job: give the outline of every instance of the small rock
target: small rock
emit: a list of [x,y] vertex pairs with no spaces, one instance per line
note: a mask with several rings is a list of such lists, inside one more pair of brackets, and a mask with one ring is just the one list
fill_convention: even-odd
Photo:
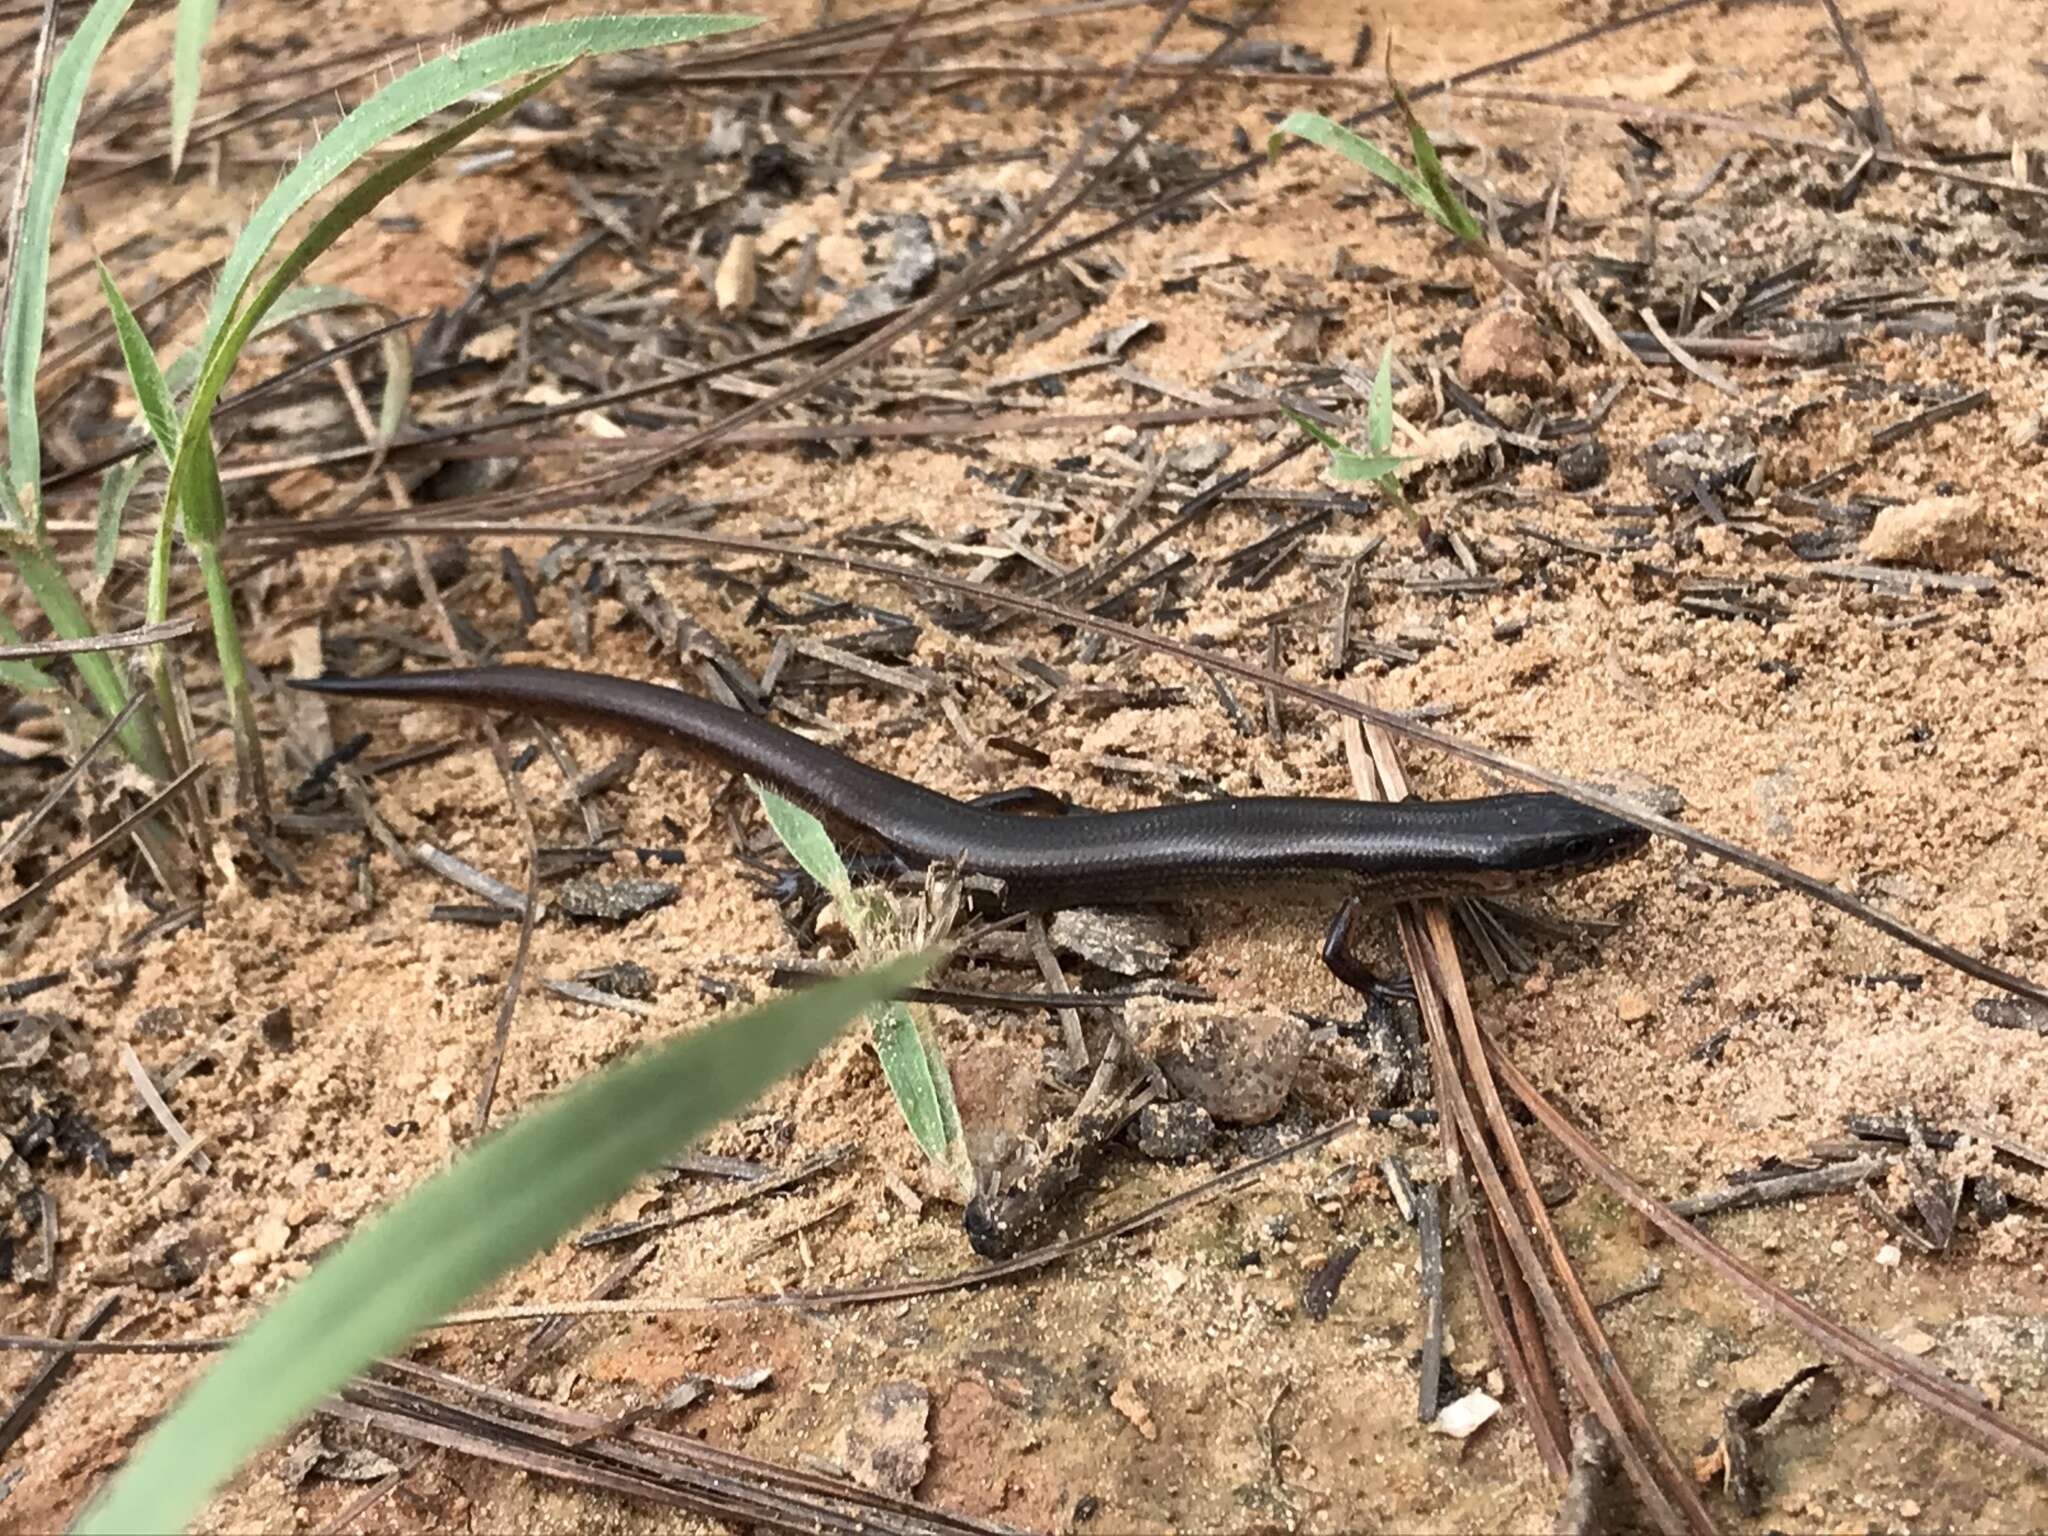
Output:
[[1153,1059],[1176,1090],[1223,1123],[1254,1125],[1271,1120],[1285,1104],[1297,1076],[1307,1044],[1308,1028],[1301,1020],[1282,1013],[1228,1013],[1210,1006],[1144,995],[1126,1004],[1126,1019],[1136,1048]]
[[1621,1022],[1629,1024],[1638,1023],[1650,1018],[1655,1011],[1653,1002],[1648,996],[1638,991],[1630,991],[1622,994],[1616,1001],[1616,1016]]
[[712,109],[708,126],[698,142],[698,150],[705,158],[713,160],[737,159],[744,153],[753,135],[752,122],[732,108],[721,104]]
[[799,196],[802,192],[808,167],[800,156],[786,144],[777,142],[762,145],[749,156],[746,180],[746,188],[786,200]]
[[605,994],[633,1000],[650,1000],[655,996],[657,988],[654,976],[648,968],[634,961],[621,961],[610,965],[583,970],[576,973],[573,979]]
[[1677,432],[1657,438],[1642,453],[1643,468],[1652,485],[1672,499],[1689,504],[1694,499],[1696,487],[1716,495],[1732,487],[1745,489],[1761,458],[1756,439],[1747,430],[1731,425],[1723,425],[1704,431]]
[[1158,1439],[1158,1431],[1146,1404],[1130,1377],[1124,1377],[1117,1382],[1111,1393],[1110,1402],[1133,1426],[1143,1438],[1149,1442]]
[[305,1432],[283,1453],[273,1461],[273,1469],[286,1488],[297,1488],[306,1481],[317,1461],[327,1454],[327,1448],[318,1430],[313,1429]]
[[1170,1163],[1189,1162],[1204,1155],[1214,1142],[1216,1131],[1215,1119],[1200,1105],[1185,1101],[1150,1103],[1141,1108],[1134,1120],[1133,1138],[1140,1152],[1155,1161]]
[[680,888],[671,882],[648,879],[609,881],[586,878],[568,882],[561,890],[558,904],[561,911],[573,918],[614,922],[628,921],[675,902]]
[[1912,1325],[1907,1325],[1892,1335],[1891,1342],[1898,1350],[1915,1357],[1924,1356],[1935,1348],[1938,1341],[1924,1330]]
[[1695,535],[1703,554],[1711,560],[1725,561],[1740,551],[1742,544],[1741,536],[1733,529],[1723,524],[1704,523],[1697,529]]
[[269,1049],[282,1053],[290,1052],[294,1047],[295,1041],[291,1009],[288,1005],[278,1005],[265,1012],[259,1020],[259,1031],[265,1044]]
[[132,1029],[138,1038],[168,1038],[182,1034],[186,1026],[186,1013],[178,1004],[161,1004],[146,1008],[137,1015]]
[[[136,1285],[151,1291],[174,1291],[190,1285],[205,1269],[205,1254],[194,1239],[180,1238],[166,1243],[153,1253],[139,1260],[131,1269],[130,1278]],[[16,1277],[18,1283],[21,1278],[18,1267]]]
[[1289,323],[1277,346],[1279,353],[1288,359],[1301,362],[1314,362],[1321,358],[1323,349],[1322,338],[1323,330],[1331,317],[1321,310],[1311,310],[1297,314]]
[[576,120],[575,114],[567,107],[544,98],[534,98],[523,103],[511,113],[511,120],[519,125],[543,131],[558,132],[572,127]]
[[422,502],[458,501],[491,494],[512,483],[518,476],[522,463],[520,459],[510,456],[492,456],[483,458],[450,459],[425,478],[413,492],[414,500]]
[[751,234],[735,234],[728,241],[720,258],[713,284],[715,303],[722,314],[743,314],[753,306],[758,291],[757,242]]
[[2004,523],[1975,497],[1937,496],[1883,509],[1862,541],[1861,552],[1870,560],[1928,565],[1940,569],[1951,569],[1979,561],[1999,546],[2005,534]]
[[1879,1266],[1897,1269],[1902,1261],[1902,1252],[1896,1244],[1886,1243],[1879,1248],[1875,1255],[1875,1261]]
[[1430,1426],[1433,1431],[1461,1440],[1469,1437],[1499,1412],[1501,1403],[1484,1391],[1472,1391],[1442,1409]]
[[883,270],[875,280],[856,289],[848,297],[837,318],[842,323],[878,314],[911,299],[938,273],[940,258],[930,221],[920,214],[905,214],[893,220],[889,253]]
[[290,1225],[281,1217],[273,1217],[259,1225],[252,1237],[251,1246],[258,1255],[267,1258],[274,1258],[282,1254],[289,1243],[292,1235]]
[[1466,331],[1460,346],[1459,373],[1466,387],[1475,391],[1547,395],[1554,384],[1548,336],[1531,317],[1517,310],[1502,309],[1486,314]]
[[1156,913],[1071,909],[1058,912],[1049,921],[1046,934],[1055,948],[1117,975],[1134,977],[1158,975],[1168,969],[1189,939],[1184,926]]
[[915,1381],[898,1380],[881,1383],[866,1398],[855,1421],[841,1433],[837,1458],[854,1481],[869,1489],[907,1498],[922,1480],[929,1465],[931,1450],[928,1434],[930,1399],[928,1388]]
[[[48,1055],[52,1038],[58,1026],[58,1016],[48,1013],[17,1013],[15,1024],[0,1033],[0,1071],[26,1071],[40,1064]],[[0,1162],[12,1161],[12,1150],[0,1146]]]
[[1206,439],[1173,448],[1166,455],[1167,467],[1174,472],[1197,477],[1207,475],[1230,456],[1230,445],[1222,439]]
[[1577,492],[1594,488],[1606,479],[1610,466],[1610,456],[1605,444],[1597,438],[1589,438],[1573,444],[1559,455],[1556,465],[1561,485],[1567,490]]

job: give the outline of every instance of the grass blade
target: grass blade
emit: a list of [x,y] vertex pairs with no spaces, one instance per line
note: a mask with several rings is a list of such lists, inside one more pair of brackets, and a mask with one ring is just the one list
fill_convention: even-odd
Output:
[[319,218],[243,308],[231,314],[228,324],[210,343],[185,414],[186,428],[172,472],[163,516],[167,523],[185,501],[205,490],[199,482],[195,442],[209,436],[204,424],[240,353],[256,325],[307,266],[385,198],[448,151],[552,83],[568,66],[563,65],[545,72],[420,145],[388,161],[359,182]]
[[[296,320],[310,315],[357,307],[388,311],[386,306],[339,285],[310,283],[295,286],[282,292],[250,332],[248,339],[253,340]],[[174,397],[188,391],[197,379],[206,355],[202,345],[195,345],[179,353],[165,369],[166,383]]]
[[844,905],[851,892],[851,879],[839,853],[819,819],[760,782],[749,777],[748,783],[755,793],[774,832],[801,868],[836,900]]
[[[19,692],[26,694],[56,689],[58,685],[52,676],[35,662],[24,659],[0,659],[0,680]],[[23,634],[0,612],[0,645],[17,646],[24,644]]]
[[1383,344],[1382,354],[1368,401],[1367,427],[1368,447],[1375,454],[1386,455],[1392,446],[1392,399],[1391,342]]
[[5,395],[8,450],[6,476],[18,517],[29,527],[40,527],[40,443],[34,384],[43,344],[50,241],[56,204],[64,179],[90,72],[134,0],[96,0],[55,60],[48,79],[41,120],[36,130],[28,189],[14,241],[4,323],[0,328],[0,393]]
[[[389,307],[343,286],[308,282],[284,290],[250,331],[247,340],[253,341],[298,319],[338,310],[364,308],[391,315]],[[412,352],[409,337],[400,330],[386,335],[380,343],[385,363],[385,377],[378,418],[380,440],[388,445],[402,425],[412,383]],[[165,370],[166,384],[174,398],[192,388],[205,357],[198,345],[179,353]]]
[[96,263],[102,290],[111,313],[124,363],[136,392],[142,416],[168,464],[177,457],[179,429],[170,390],[149,341],[103,263]]
[[905,1004],[891,1001],[868,1010],[872,1044],[899,1111],[919,1148],[932,1163],[947,1170],[971,1190],[971,1180],[950,1073],[934,1034]]
[[385,334],[380,343],[385,362],[385,375],[377,423],[377,448],[381,451],[392,443],[403,425],[412,385],[412,352],[409,337],[401,330]]
[[248,304],[231,316],[228,326],[209,343],[184,413],[184,426],[159,519],[152,551],[146,611],[150,622],[160,622],[168,611],[171,532],[183,516],[189,524],[191,506],[207,506],[220,495],[213,466],[209,423],[211,411],[250,334],[306,267],[392,192],[460,142],[511,111],[559,77],[567,65],[546,72],[372,172],[327,210],[266,280]]
[[1282,410],[1297,426],[1330,452],[1330,473],[1343,483],[1382,482],[1400,468],[1404,462],[1402,458],[1381,453],[1362,454],[1349,448],[1319,424],[1283,405]]
[[218,0],[180,0],[175,30],[170,99],[170,138],[169,151],[171,176],[174,181],[179,171],[200,91],[204,50],[217,12]]
[[1446,176],[1432,141],[1413,111],[1406,94],[1389,73],[1388,82],[1409,131],[1412,150],[1423,182],[1429,192],[1436,219],[1462,241],[1474,245],[1484,244],[1483,233]]
[[634,1177],[709,1129],[814,1056],[854,1014],[918,979],[930,957],[914,955],[856,977],[830,982],[710,1026],[594,1076],[486,1141],[366,1226],[282,1299],[210,1370],[144,1444],[75,1529],[84,1534],[182,1529],[214,1488],[244,1460],[366,1365],[484,1285],[556,1240],[578,1220],[626,1190]]
[[[867,1009],[871,1040],[885,1078],[908,1130],[928,1159],[971,1190],[972,1169],[964,1144],[949,1069],[925,1016],[893,1000]],[[842,858],[822,823],[814,816],[756,780],[749,780],[773,831],[798,863],[837,903],[863,957],[871,959],[894,945],[887,905],[874,892],[854,889]]]
[[1343,483],[1378,483],[1385,489],[1387,479],[1400,469],[1404,461],[1400,456],[1361,454],[1353,450],[1340,449],[1333,453],[1329,468],[1333,477]]
[[1340,153],[1398,191],[1422,212],[1447,228],[1451,227],[1437,206],[1436,198],[1426,183],[1370,141],[1319,113],[1296,111],[1281,122],[1269,137],[1268,154],[1275,153],[1281,140],[1291,134]]
[[100,483],[95,525],[93,568],[95,583],[104,583],[111,573],[116,556],[125,508],[146,471],[150,462],[146,455],[138,454],[125,462],[109,470]]
[[240,303],[258,265],[295,213],[385,139],[501,81],[537,70],[559,68],[589,54],[672,44],[753,26],[760,18],[734,15],[625,15],[538,23],[478,39],[415,68],[360,103],[336,123],[259,204],[226,259],[203,335],[217,338]]

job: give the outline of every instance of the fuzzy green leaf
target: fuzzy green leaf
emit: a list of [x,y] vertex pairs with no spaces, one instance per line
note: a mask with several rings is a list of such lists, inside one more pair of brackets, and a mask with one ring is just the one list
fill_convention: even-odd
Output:
[[827,831],[817,818],[761,782],[750,778],[749,782],[774,833],[802,869],[835,899],[844,905],[851,892],[851,877]]
[[1392,444],[1392,399],[1391,342],[1383,345],[1381,358],[1368,401],[1367,426],[1368,446],[1372,453],[1382,455],[1388,453]]
[[218,0],[180,0],[175,29],[170,100],[170,171],[174,181],[180,168],[200,90],[204,50],[217,12]]
[[177,457],[179,430],[171,393],[148,338],[118,290],[104,263],[96,263],[102,290],[113,319],[120,350],[146,424],[168,463]]
[[[964,1181],[971,1177],[949,1070],[936,1039],[923,1017],[901,1003],[892,1001],[867,1010],[873,1048],[897,1106],[916,1143],[931,1161]],[[863,956],[870,959],[889,939],[881,920],[887,910],[873,892],[854,889],[840,853],[818,818],[759,782],[749,779],[773,831],[802,868],[838,902]]]
[[292,217],[320,192],[390,136],[508,79],[534,71],[560,68],[591,54],[668,45],[753,26],[760,18],[738,15],[648,14],[582,18],[538,23],[479,38],[416,67],[364,100],[340,119],[258,205],[226,258],[204,333],[209,340],[219,335],[241,302],[258,266]]
[[103,583],[111,573],[118,550],[118,542],[126,506],[147,469],[150,461],[145,454],[138,453],[126,461],[112,468],[103,476],[100,483],[96,516],[93,566],[95,581]]
[[1268,154],[1276,153],[1280,142],[1290,134],[1342,154],[1390,186],[1436,222],[1446,223],[1425,183],[1370,141],[1321,114],[1299,111],[1286,117],[1269,136]]
[[1460,240],[1473,245],[1483,244],[1483,232],[1449,182],[1432,141],[1414,112],[1404,91],[1389,75],[1389,83],[1409,131],[1412,150],[1423,182],[1429,193],[1432,216]]
[[7,480],[16,517],[21,525],[40,528],[40,439],[34,386],[44,338],[49,255],[55,208],[66,172],[91,69],[134,0],[96,0],[57,56],[46,82],[42,109],[35,135],[27,192],[14,235],[4,326],[0,326],[0,392],[5,398],[8,445]]

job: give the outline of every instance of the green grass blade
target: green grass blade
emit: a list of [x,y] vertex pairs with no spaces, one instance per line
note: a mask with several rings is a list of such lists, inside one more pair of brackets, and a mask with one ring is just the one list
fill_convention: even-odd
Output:
[[902,1117],[922,1152],[932,1163],[951,1174],[967,1195],[972,1193],[972,1164],[965,1145],[949,1070],[927,1011],[892,1002],[868,1009],[872,1043]]
[[360,103],[336,124],[259,204],[226,258],[204,333],[210,341],[224,329],[260,263],[291,218],[318,193],[388,137],[503,80],[538,70],[561,67],[590,54],[673,44],[755,25],[759,18],[733,15],[624,15],[538,23],[478,39],[415,68]]
[[[885,1077],[911,1135],[928,1158],[943,1165],[949,1158],[950,1144],[946,1110],[951,1105],[950,1080],[942,1059],[935,1061],[907,1006],[890,1002],[868,1011],[872,1042]],[[957,1112],[952,1132],[957,1135]],[[941,1081],[947,1085],[942,1098]]]
[[637,1175],[678,1150],[812,1058],[857,1012],[918,979],[930,957],[911,956],[853,978],[830,982],[715,1024],[595,1075],[481,1144],[367,1225],[284,1297],[207,1373],[138,1451],[75,1529],[84,1534],[181,1530],[210,1492],[244,1460],[364,1367],[480,1288],[553,1242],[590,1212],[623,1193]]
[[1390,489],[1385,482],[1406,462],[1403,458],[1382,453],[1363,454],[1349,448],[1320,425],[1299,413],[1282,405],[1283,412],[1301,429],[1329,451],[1331,476],[1344,483],[1380,483],[1383,489]]
[[1475,245],[1484,243],[1483,232],[1445,175],[1432,140],[1414,113],[1406,95],[1389,74],[1389,84],[1409,130],[1411,146],[1422,181],[1428,190],[1435,219],[1462,241]]
[[[0,680],[23,694],[53,690],[58,686],[55,679],[35,662],[24,659],[0,659]],[[0,613],[0,644],[18,646],[24,643],[23,636],[4,613]]]
[[109,470],[100,483],[96,516],[93,569],[96,582],[103,583],[111,573],[117,550],[125,509],[150,462],[145,454],[138,453],[127,461]]
[[175,29],[170,98],[170,168],[173,181],[178,174],[200,91],[204,50],[217,12],[218,0],[180,0]]
[[1437,206],[1434,195],[1423,181],[1367,139],[1320,114],[1298,110],[1282,121],[1268,138],[1268,154],[1275,153],[1281,141],[1290,134],[1338,152],[1395,189],[1432,219],[1449,227]]
[[1352,450],[1342,449],[1333,454],[1329,468],[1333,477],[1342,483],[1382,483],[1406,462],[1400,457],[1385,455],[1360,454]]
[[[207,424],[213,407],[252,331],[308,265],[385,198],[456,145],[512,110],[556,79],[567,65],[544,73],[421,144],[385,163],[358,183],[321,216],[249,300],[210,343],[185,411],[184,427],[162,515],[156,554],[165,562],[169,549],[161,530],[173,522],[187,500],[205,494],[195,446],[202,439],[210,440]],[[158,603],[167,600],[167,576],[152,566],[150,622],[159,622]]]
[[1318,423],[1298,412],[1283,405],[1283,413],[1300,429],[1333,454],[1350,452],[1341,441]]
[[14,239],[4,323],[0,325],[0,391],[5,397],[8,449],[6,476],[20,520],[28,526],[40,527],[40,441],[34,385],[44,338],[49,253],[55,208],[66,172],[90,72],[134,0],[96,0],[58,55],[47,80],[41,119],[36,131],[27,193]]
[[1367,427],[1368,447],[1373,454],[1386,455],[1392,446],[1392,398],[1391,343],[1385,343],[1368,402]]
[[[888,1002],[867,1010],[872,1044],[892,1096],[914,1140],[929,1159],[964,1182],[972,1179],[949,1071],[937,1041],[922,1017],[900,1002]],[[862,954],[869,959],[891,941],[882,921],[887,911],[872,892],[854,889],[842,858],[822,823],[807,811],[757,781],[749,780],[774,833],[800,865],[838,904]]]
[[851,880],[840,854],[820,820],[757,780],[749,778],[749,785],[754,791],[772,830],[804,871],[843,906],[851,894]]
[[385,362],[385,374],[377,425],[378,445],[381,449],[392,443],[403,425],[412,385],[412,350],[409,337],[402,331],[393,331],[382,337],[381,346]]
[[[23,537],[10,550],[15,569],[61,639],[83,639],[97,633],[67,575],[46,546],[32,537]],[[129,693],[117,661],[110,652],[80,652],[70,658],[105,719],[112,719],[126,705]],[[118,737],[130,759],[153,777],[169,779],[169,765],[155,721],[148,716],[131,717]]]
[[111,313],[124,363],[136,392],[142,416],[168,464],[177,457],[179,429],[170,390],[149,341],[103,263],[96,263],[103,293]]
[[[248,340],[252,341],[294,321],[311,315],[352,308],[368,308],[388,312],[387,306],[340,285],[310,283],[294,286],[281,293],[249,333]],[[188,391],[197,379],[205,354],[200,346],[193,346],[179,353],[164,371],[167,385],[174,397]]]

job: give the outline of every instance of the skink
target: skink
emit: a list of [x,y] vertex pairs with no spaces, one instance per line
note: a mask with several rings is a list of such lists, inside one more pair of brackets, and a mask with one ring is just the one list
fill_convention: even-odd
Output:
[[294,680],[292,686],[322,693],[495,708],[586,724],[685,749],[757,778],[824,818],[866,832],[913,868],[947,861],[1001,883],[1003,908],[1023,910],[1233,894],[1248,886],[1311,883],[1336,887],[1349,896],[1385,899],[1490,893],[1564,879],[1629,856],[1643,848],[1648,835],[1631,824],[1553,794],[1517,793],[1474,799],[1390,804],[1331,798],[1246,797],[1057,817],[1034,817],[981,809],[864,764],[751,715],[670,688],[616,677],[532,666],[501,666],[361,678]]

